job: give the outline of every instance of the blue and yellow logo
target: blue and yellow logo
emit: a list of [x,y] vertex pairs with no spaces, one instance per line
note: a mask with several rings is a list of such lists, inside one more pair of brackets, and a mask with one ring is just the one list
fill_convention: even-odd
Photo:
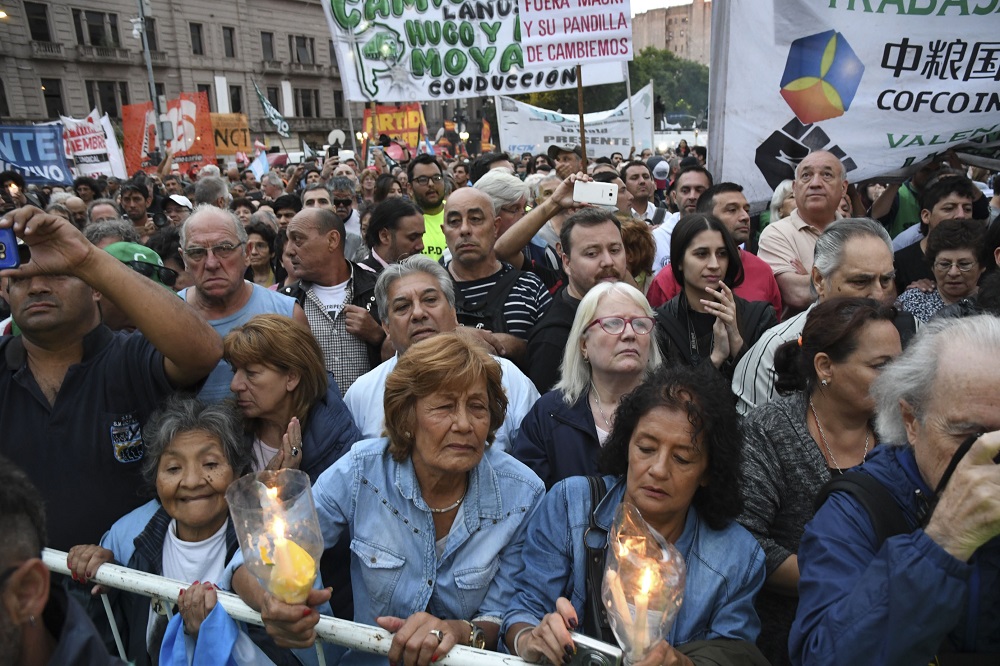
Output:
[[801,122],[807,124],[841,116],[848,110],[860,84],[864,69],[863,64],[841,33],[831,30],[795,40],[791,45],[781,83],[780,94]]

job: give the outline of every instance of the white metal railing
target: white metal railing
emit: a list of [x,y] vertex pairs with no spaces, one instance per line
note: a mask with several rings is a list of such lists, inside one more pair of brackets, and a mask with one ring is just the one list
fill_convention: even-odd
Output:
[[[105,586],[135,593],[168,602],[168,607],[176,603],[180,590],[189,587],[188,583],[159,576],[108,563],[100,566],[92,581]],[[321,615],[316,631],[318,637],[327,642],[374,654],[387,656],[393,634],[378,627],[348,621],[325,615]],[[445,666],[492,666],[526,664],[523,660],[513,656],[461,646],[456,646],[450,650],[446,657],[435,663]],[[262,626],[261,615],[246,605],[236,594],[218,591],[218,602],[234,620]],[[46,548],[43,552],[43,560],[50,570],[65,575],[71,574],[67,565],[67,553]]]

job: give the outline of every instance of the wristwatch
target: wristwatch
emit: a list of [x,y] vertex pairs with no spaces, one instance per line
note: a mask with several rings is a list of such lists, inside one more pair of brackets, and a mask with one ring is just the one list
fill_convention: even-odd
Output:
[[485,632],[478,626],[469,621],[467,621],[470,627],[470,631],[469,646],[478,649],[485,649],[486,645],[486,641]]

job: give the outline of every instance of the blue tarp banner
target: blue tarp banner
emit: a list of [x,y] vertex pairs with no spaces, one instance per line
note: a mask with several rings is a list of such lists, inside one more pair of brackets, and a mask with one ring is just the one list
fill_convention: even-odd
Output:
[[72,184],[72,176],[69,165],[66,160],[63,142],[63,124],[41,126],[0,126],[0,171],[15,171],[21,174],[27,184]]

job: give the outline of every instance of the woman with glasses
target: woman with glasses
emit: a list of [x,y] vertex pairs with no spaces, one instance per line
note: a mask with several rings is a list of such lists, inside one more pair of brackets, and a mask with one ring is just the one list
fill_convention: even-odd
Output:
[[730,380],[739,360],[764,332],[777,323],[776,313],[770,303],[744,300],[734,295],[732,289],[743,283],[744,273],[738,247],[726,225],[713,215],[697,213],[683,217],[671,235],[670,269],[682,290],[677,296],[656,309],[658,341],[661,352],[669,363],[695,366],[709,363]]
[[622,282],[605,283],[593,287],[580,301],[563,356],[562,377],[554,389],[541,397],[522,421],[511,453],[536,472],[548,488],[568,476],[596,474],[598,454],[612,427],[620,398],[640,384],[647,372],[661,365],[661,357],[652,335],[655,325],[654,314],[644,296],[635,288]]
[[930,265],[935,281],[935,290],[926,293],[917,288],[906,289],[897,299],[897,306],[924,322],[928,322],[937,312],[946,306],[974,296],[978,290],[978,282],[985,269],[985,264],[981,259],[987,224],[980,220],[963,219],[942,220],[928,235],[925,259]]

